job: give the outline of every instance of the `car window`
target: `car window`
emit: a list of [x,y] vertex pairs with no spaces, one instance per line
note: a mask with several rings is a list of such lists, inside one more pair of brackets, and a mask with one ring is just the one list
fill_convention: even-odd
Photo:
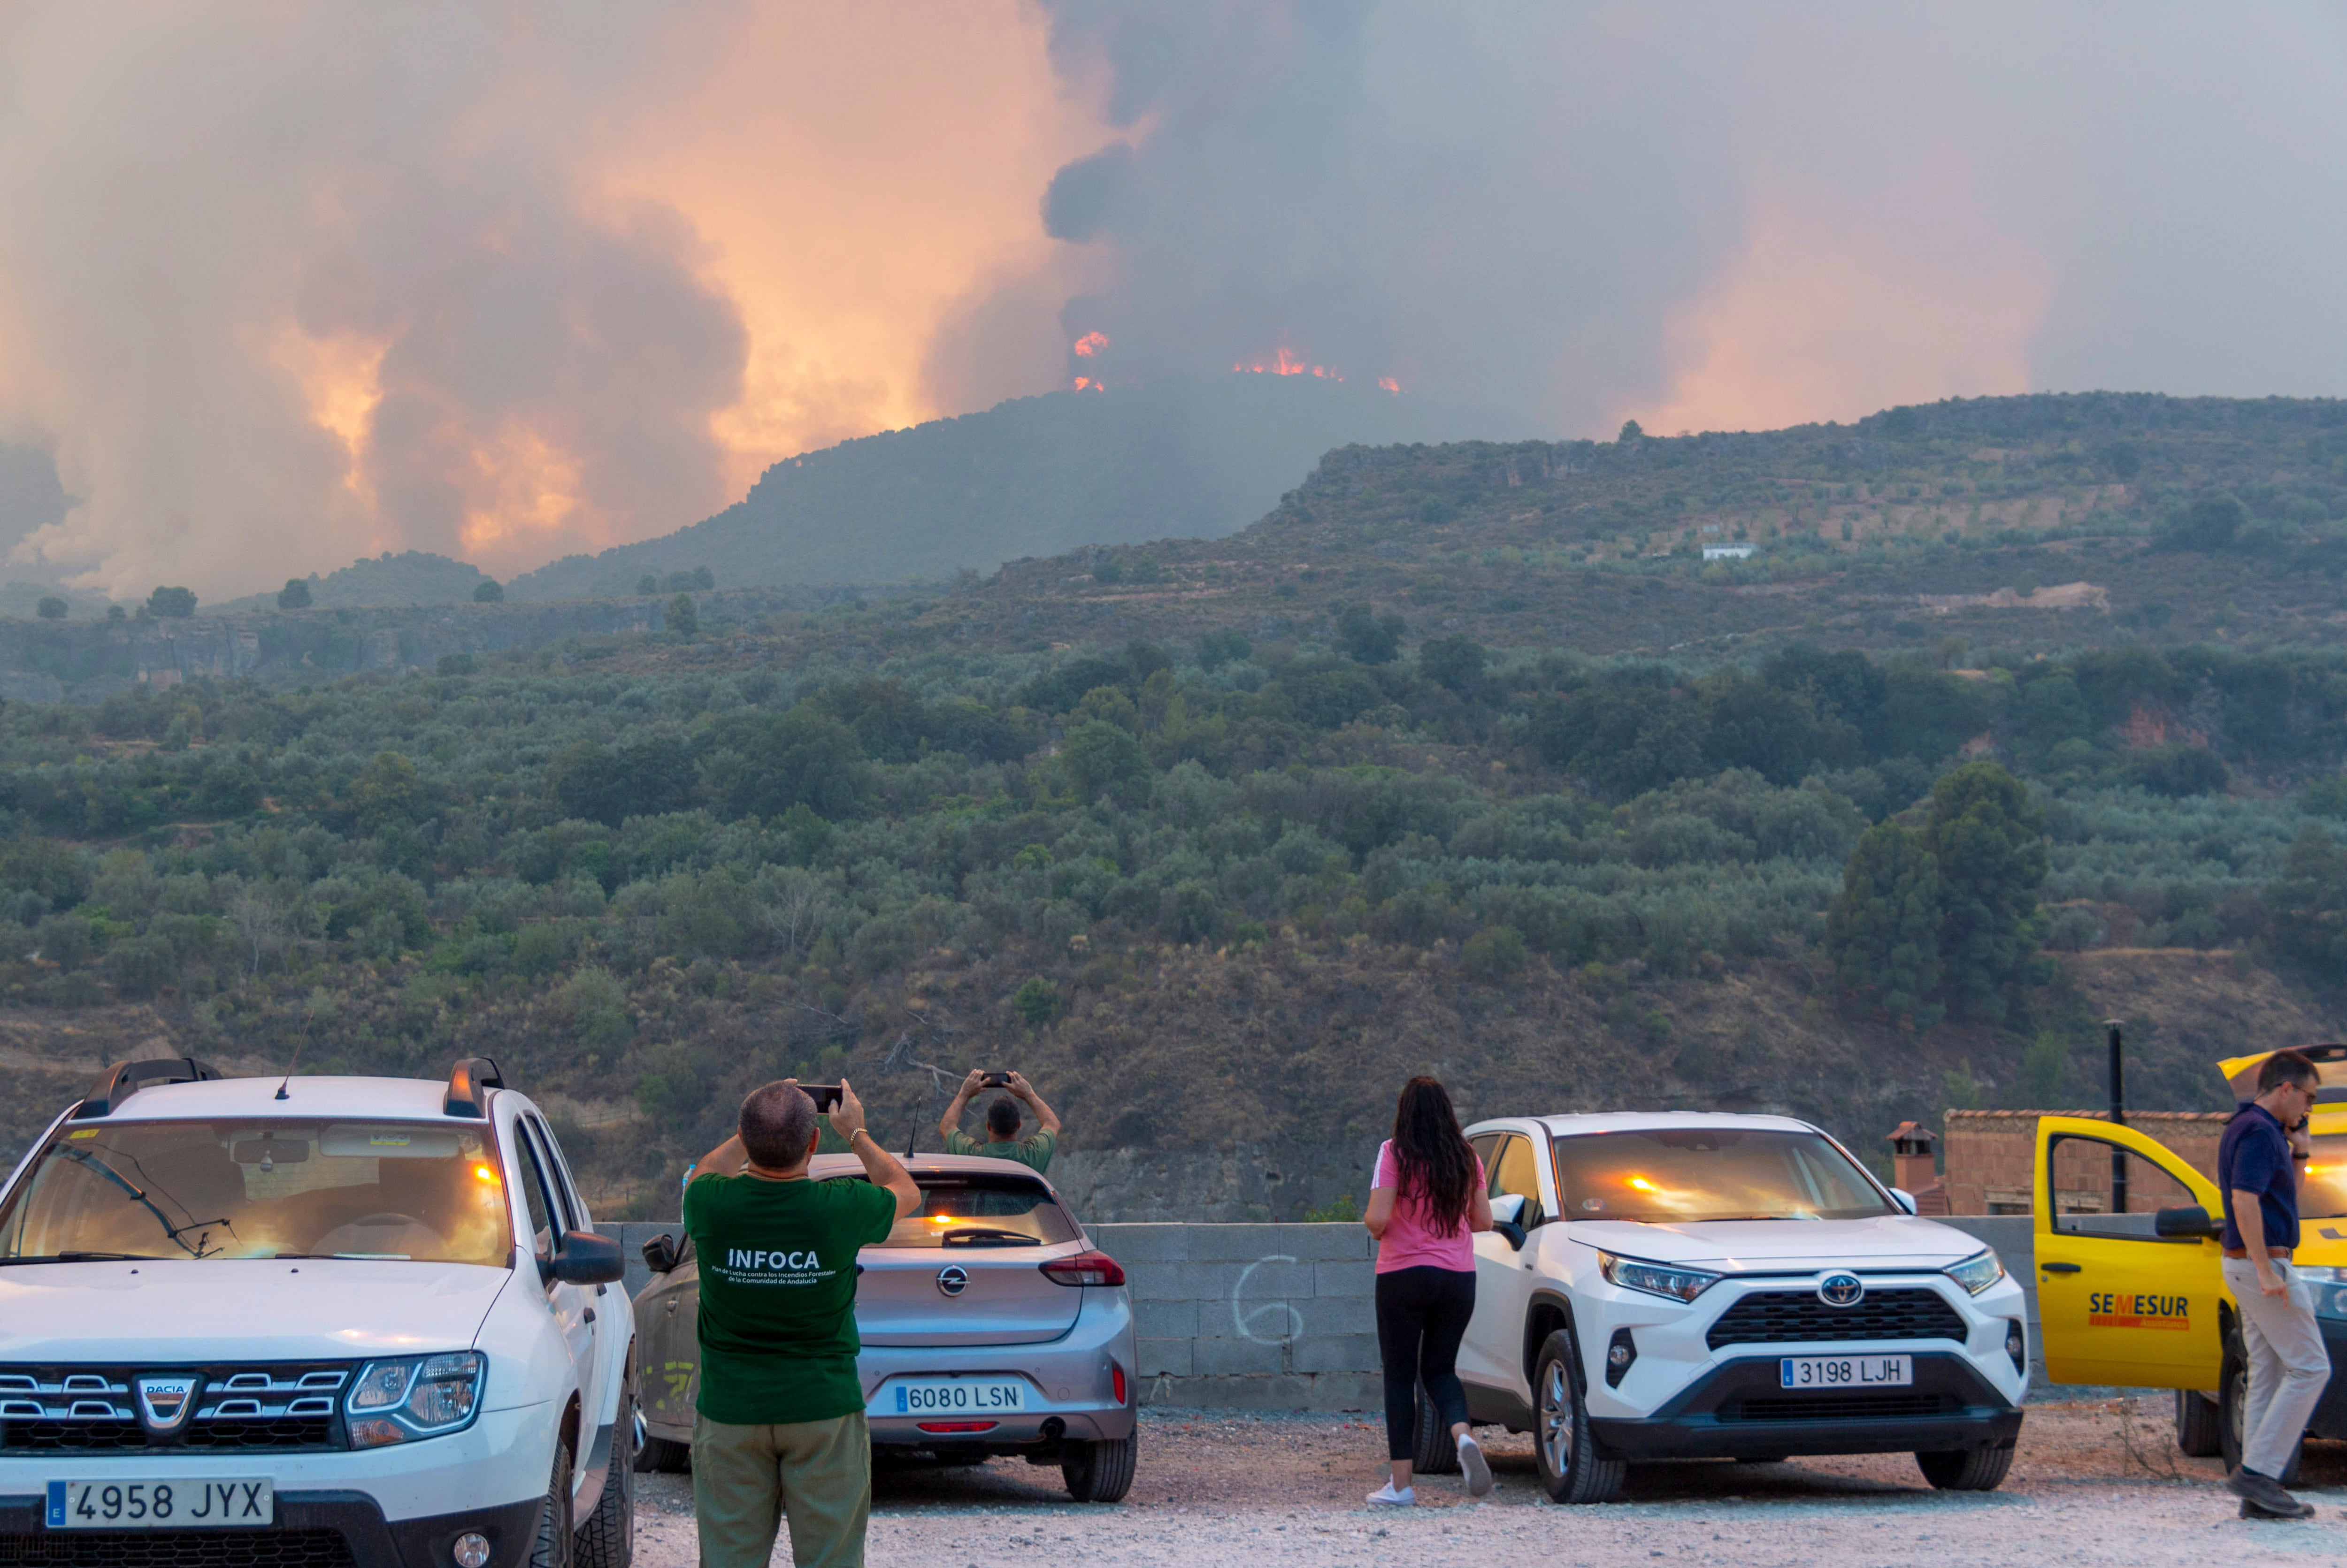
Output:
[[[1042,1183],[1030,1179],[974,1173],[915,1173],[921,1196],[920,1207],[897,1221],[884,1245],[892,1248],[944,1248],[1049,1245],[1077,1239],[1081,1232]],[[860,1173],[831,1180],[866,1180]]]
[[[2148,1239],[2153,1236],[2157,1209],[2191,1205],[2199,1202],[2184,1184],[2149,1158],[2106,1139],[2062,1133],[2050,1139],[2047,1157],[2053,1192],[2051,1227],[2055,1233]],[[2123,1176],[2126,1184],[2125,1212],[2118,1211],[2115,1197],[2114,1173]],[[2198,1238],[2178,1238],[2188,1245],[2198,1245]]]
[[1492,1132],[1477,1135],[1469,1139],[1469,1143],[1481,1163],[1486,1174],[1487,1185],[1487,1195],[1498,1195],[1498,1190],[1494,1184],[1497,1178],[1495,1153],[1506,1134]]
[[1620,1220],[1660,1224],[1748,1219],[1838,1220],[1901,1213],[1836,1144],[1816,1132],[1747,1126],[1696,1126],[1568,1134],[1553,1140],[1561,1211],[1570,1220]]
[[547,1193],[535,1153],[530,1149],[528,1137],[517,1139],[517,1151],[525,1203],[533,1234],[533,1251],[541,1257],[551,1257],[554,1245],[554,1210]]
[[511,1226],[498,1155],[487,1128],[417,1122],[238,1118],[224,1121],[67,1122],[42,1150],[0,1214],[0,1258],[55,1257],[80,1254],[187,1260],[332,1256],[511,1266]]
[[541,1117],[533,1114],[527,1118],[534,1135],[546,1155],[549,1179],[566,1217],[566,1229],[591,1230],[591,1222],[552,1132]]
[[1520,1194],[1525,1199],[1519,1222],[1528,1230],[1541,1224],[1545,1216],[1539,1188],[1535,1153],[1532,1142],[1523,1136],[1509,1135],[1491,1173],[1491,1196]]

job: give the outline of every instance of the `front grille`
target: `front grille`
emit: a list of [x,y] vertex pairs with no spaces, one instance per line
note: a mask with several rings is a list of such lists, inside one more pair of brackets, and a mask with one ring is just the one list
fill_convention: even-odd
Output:
[[[344,1364],[231,1365],[200,1367],[0,1367],[0,1451],[88,1453],[138,1452],[178,1447],[214,1450],[284,1452],[333,1450],[343,1448],[337,1406],[353,1369]],[[149,1434],[139,1419],[133,1380],[142,1373],[197,1373],[201,1378],[193,1410],[175,1431]]]
[[1858,1304],[1848,1307],[1829,1307],[1809,1289],[1752,1292],[1730,1307],[1710,1327],[1706,1341],[1714,1351],[1732,1345],[1942,1338],[1962,1342],[1967,1336],[1963,1319],[1942,1295],[1928,1287],[1896,1287],[1869,1291]]
[[0,1565],[47,1568],[355,1568],[346,1538],[336,1530],[260,1531],[196,1530],[142,1532],[59,1532],[34,1534],[0,1534]]
[[1948,1397],[1937,1394],[1869,1393],[1846,1395],[1747,1398],[1720,1409],[1718,1419],[1734,1422],[1769,1422],[1849,1419],[1886,1419],[1942,1415],[1948,1411]]

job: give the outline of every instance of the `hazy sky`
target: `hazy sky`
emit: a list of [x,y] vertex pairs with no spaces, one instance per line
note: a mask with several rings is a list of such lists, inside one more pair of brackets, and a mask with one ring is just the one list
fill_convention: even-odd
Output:
[[2101,387],[2219,394],[2347,395],[2347,11],[2336,5],[1729,5],[945,0],[919,4],[198,5],[11,1],[0,31],[0,440],[48,451],[74,509],[14,544],[8,571],[134,594],[171,580],[217,599],[387,548],[443,550],[501,574],[689,523],[734,498],[778,456],[1094,375],[1114,381],[1291,361],[1519,414],[1560,435],[1776,425],[1951,395]]

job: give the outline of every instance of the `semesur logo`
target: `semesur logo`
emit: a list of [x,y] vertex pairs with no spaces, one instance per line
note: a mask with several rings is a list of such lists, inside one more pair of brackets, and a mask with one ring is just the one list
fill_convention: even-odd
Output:
[[2188,1331],[2190,1325],[2188,1296],[2144,1294],[2097,1292],[2087,1296],[2087,1319],[2089,1327],[2137,1328]]

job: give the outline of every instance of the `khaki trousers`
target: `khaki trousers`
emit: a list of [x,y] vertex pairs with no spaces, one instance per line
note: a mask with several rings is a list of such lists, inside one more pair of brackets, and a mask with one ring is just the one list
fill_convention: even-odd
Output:
[[795,1568],[862,1568],[870,1503],[870,1448],[866,1413],[860,1409],[833,1419],[786,1424],[741,1425],[714,1423],[696,1414],[692,1449],[693,1484],[702,1568],[766,1568],[781,1523],[787,1517]]
[[2309,1285],[2294,1274],[2291,1265],[2275,1259],[2271,1266],[2288,1286],[2285,1296],[2269,1298],[2259,1290],[2252,1261],[2227,1257],[2221,1264],[2222,1276],[2239,1307],[2247,1367],[2241,1467],[2279,1481],[2327,1386],[2332,1368],[2317,1322]]

